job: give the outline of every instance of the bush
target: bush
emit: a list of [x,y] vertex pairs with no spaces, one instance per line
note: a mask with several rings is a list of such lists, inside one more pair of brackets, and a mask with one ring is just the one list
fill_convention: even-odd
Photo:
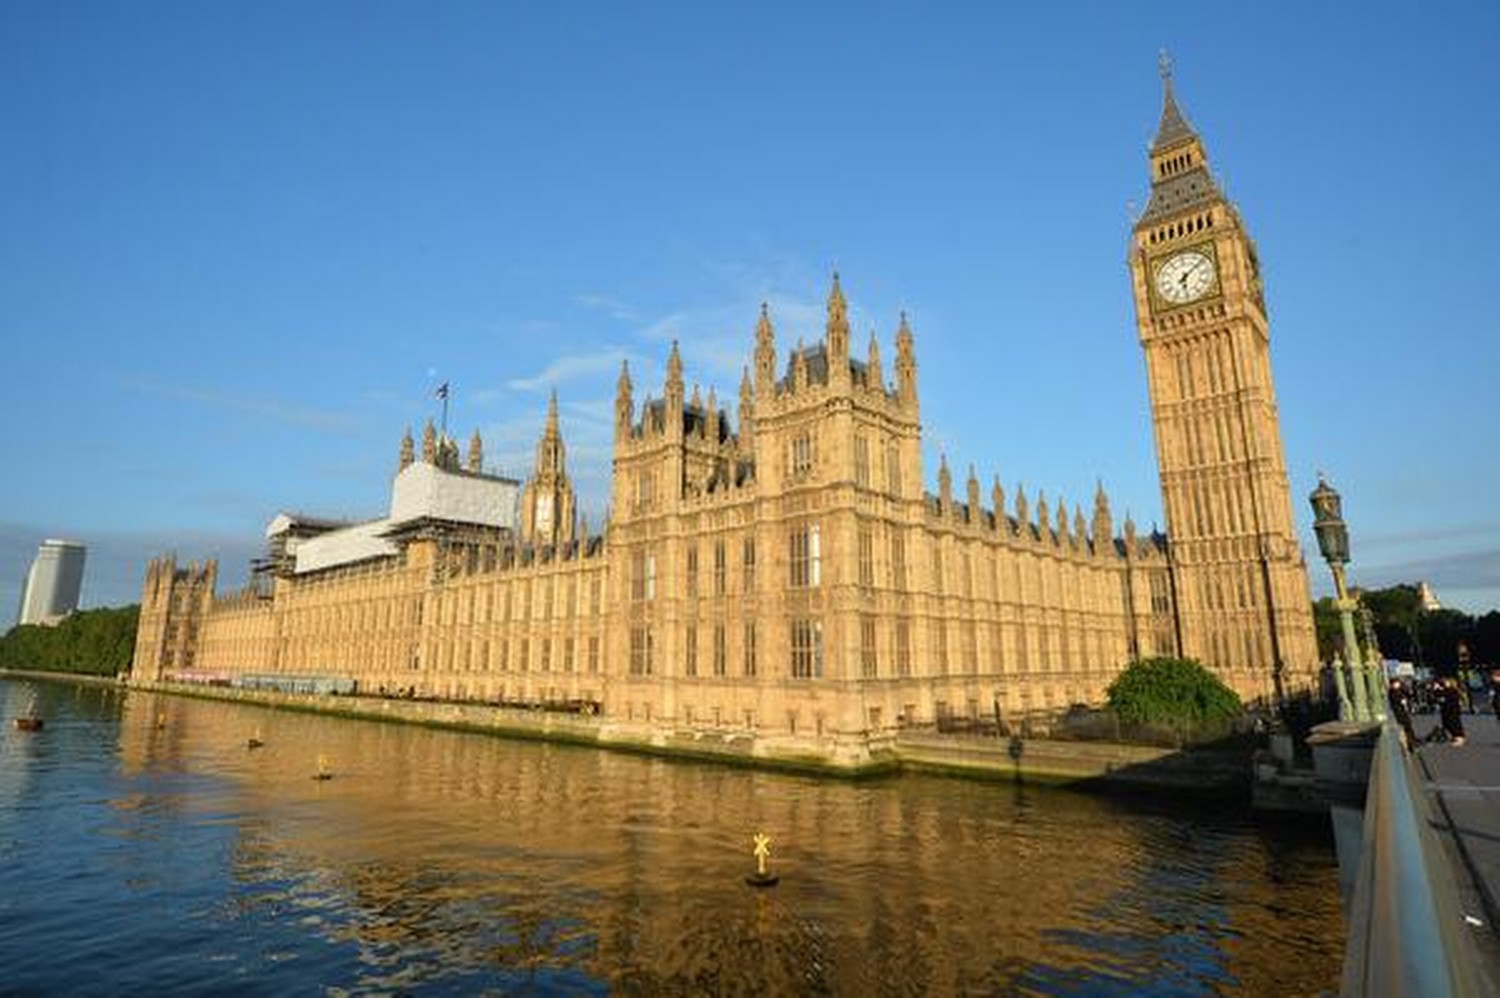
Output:
[[1228,720],[1242,713],[1243,707],[1238,695],[1201,664],[1192,659],[1152,658],[1132,662],[1108,688],[1109,706],[1123,722],[1143,724],[1177,724]]

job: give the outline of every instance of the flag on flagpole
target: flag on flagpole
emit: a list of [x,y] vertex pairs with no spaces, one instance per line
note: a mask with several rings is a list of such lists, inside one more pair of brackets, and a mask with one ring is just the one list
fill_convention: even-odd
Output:
[[446,401],[449,397],[449,383],[445,381],[437,389],[435,395],[436,398]]

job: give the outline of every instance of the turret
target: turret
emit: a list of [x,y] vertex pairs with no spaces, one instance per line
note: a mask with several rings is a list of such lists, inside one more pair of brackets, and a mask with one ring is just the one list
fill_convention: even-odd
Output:
[[847,385],[849,377],[850,343],[850,331],[846,302],[840,286],[839,275],[835,271],[827,304],[826,338],[827,346],[828,380],[830,387]]
[[795,394],[805,388],[808,382],[808,375],[803,342],[799,339],[792,361],[791,374],[791,391]]
[[776,364],[774,330],[769,315],[767,303],[762,302],[756,333],[756,343],[754,359],[755,367],[755,386],[756,394],[762,397],[768,397],[774,393],[776,374]]
[[946,461],[946,455],[942,454],[940,458],[940,464],[938,476],[940,507],[944,515],[950,514],[952,509],[952,477]]
[[1019,530],[1024,537],[1029,525],[1029,510],[1023,484],[1018,483],[1015,501],[1015,516]]
[[995,520],[995,526],[997,531],[1005,532],[1007,527],[1004,503],[1005,499],[1004,492],[997,475],[993,478],[991,499]]
[[870,388],[884,392],[885,387],[880,353],[875,331],[872,327],[870,336],[867,354],[867,382]]
[[680,437],[683,429],[684,392],[683,369],[677,341],[673,340],[667,363],[667,375],[664,389],[665,417],[666,423],[665,430],[669,437]]
[[423,463],[433,464],[437,463],[437,437],[436,430],[430,418],[426,423],[423,431],[422,454]]
[[565,477],[565,447],[560,430],[557,395],[554,387],[550,395],[543,435],[538,443],[536,453],[536,472],[539,475],[560,476]]
[[627,438],[631,431],[634,417],[633,413],[632,386],[627,360],[622,360],[620,373],[617,383],[617,391],[615,405],[615,435],[617,441]]
[[483,446],[481,436],[477,427],[473,433],[469,442],[467,461],[467,470],[476,474],[482,472],[483,460]]
[[707,437],[710,442],[717,444],[721,440],[719,411],[716,390],[711,385],[706,404],[707,409],[705,431]]
[[900,317],[900,322],[896,338],[897,356],[895,364],[898,397],[903,404],[913,409],[917,406],[916,365],[913,336],[904,310]]
[[1070,540],[1069,535],[1069,520],[1065,499],[1060,495],[1056,512],[1056,523],[1055,532],[1059,546],[1067,546]]
[[1048,539],[1051,531],[1050,508],[1043,492],[1039,492],[1036,504],[1036,523],[1038,530],[1039,538],[1044,541]]
[[974,466],[970,464],[967,485],[967,511],[970,524],[978,524],[981,512],[980,497],[980,488]]
[[753,453],[754,437],[754,396],[748,366],[742,369],[742,378],[739,391],[738,429],[740,446],[743,452],[747,454]]
[[404,432],[400,447],[398,471],[403,470],[412,464],[414,460],[414,442],[409,425]]
[[1075,504],[1072,536],[1077,546],[1086,548],[1088,539],[1087,524],[1082,514],[1081,507]]
[[1113,537],[1112,520],[1107,496],[1100,479],[1096,491],[1092,529],[1093,539],[1096,554],[1104,554],[1109,550]]

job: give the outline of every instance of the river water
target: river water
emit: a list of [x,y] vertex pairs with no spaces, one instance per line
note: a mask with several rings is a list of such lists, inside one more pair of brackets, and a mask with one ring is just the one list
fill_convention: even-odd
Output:
[[[906,777],[860,782],[822,780],[390,724],[352,721],[90,686],[0,679],[0,992],[31,994],[561,993],[566,994],[1000,994],[1089,995],[1311,994],[1336,987],[1343,935],[1333,848],[1318,826],[1283,826],[1183,800],[1143,802],[951,779]],[[778,887],[756,891],[744,885],[754,831],[769,833]],[[40,734],[16,731],[12,722],[34,695],[47,726]],[[334,778],[315,781],[321,755]]]

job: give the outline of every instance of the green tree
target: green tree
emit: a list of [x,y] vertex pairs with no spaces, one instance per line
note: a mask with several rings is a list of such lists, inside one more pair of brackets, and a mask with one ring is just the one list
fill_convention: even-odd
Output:
[[139,613],[138,604],[124,607],[88,610],[75,612],[55,626],[19,625],[0,638],[0,668],[102,675],[114,675],[128,668],[133,656]]
[[1334,597],[1322,597],[1313,603],[1314,620],[1319,658],[1319,662],[1329,662],[1342,649],[1343,641],[1338,609]]
[[1108,689],[1109,706],[1122,721],[1149,725],[1172,725],[1231,719],[1243,712],[1239,696],[1196,660],[1160,657],[1134,661],[1120,674]]

